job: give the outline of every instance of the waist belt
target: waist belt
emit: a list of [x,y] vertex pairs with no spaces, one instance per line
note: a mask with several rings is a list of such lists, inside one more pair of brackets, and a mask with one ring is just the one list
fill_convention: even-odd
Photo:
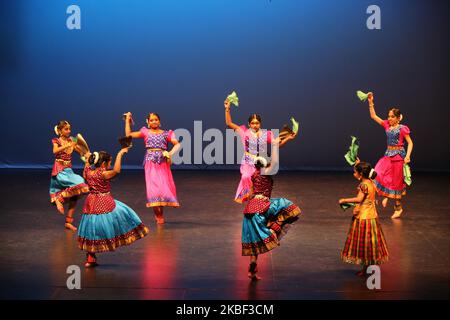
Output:
[[147,151],[165,151],[165,149],[157,148],[147,148]]
[[246,155],[250,156],[255,158],[259,156],[252,154],[248,152],[245,152]]
[[405,148],[402,146],[388,146],[387,149],[392,150],[400,150]]
[[256,194],[258,195],[255,195],[251,198],[253,199],[266,200],[270,200],[270,198],[268,198],[268,197],[261,194]]
[[71,160],[55,159],[55,161],[64,165],[69,165],[71,164]]

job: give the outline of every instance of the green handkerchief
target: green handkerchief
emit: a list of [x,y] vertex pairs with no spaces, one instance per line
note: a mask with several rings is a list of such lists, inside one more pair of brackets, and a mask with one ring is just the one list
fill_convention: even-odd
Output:
[[358,90],[357,92],[356,92],[359,99],[364,102],[365,101],[366,101],[368,97],[368,93],[364,93],[364,92]]
[[341,209],[345,210],[344,211],[351,207],[353,207],[357,205],[354,203],[343,203],[341,204],[340,205]]
[[403,167],[404,181],[409,187],[412,183],[412,180],[410,167],[409,165],[405,163]]
[[347,162],[352,166],[355,164],[358,154],[359,146],[359,142],[357,138],[353,136],[351,136],[352,141],[351,142],[351,146],[350,144],[349,150],[344,156]]
[[234,105],[237,106],[239,105],[239,99],[235,91],[234,91],[229,95],[227,96],[227,100]]
[[296,134],[298,132],[299,124],[293,117],[291,117],[292,127],[292,131]]

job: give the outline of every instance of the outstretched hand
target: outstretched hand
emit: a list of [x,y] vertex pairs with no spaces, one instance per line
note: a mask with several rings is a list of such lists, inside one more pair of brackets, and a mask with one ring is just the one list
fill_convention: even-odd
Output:
[[229,110],[230,106],[230,102],[227,98],[224,102],[224,106],[226,110]]
[[289,141],[295,139],[297,135],[297,133],[292,133],[288,135],[283,139],[280,141]]

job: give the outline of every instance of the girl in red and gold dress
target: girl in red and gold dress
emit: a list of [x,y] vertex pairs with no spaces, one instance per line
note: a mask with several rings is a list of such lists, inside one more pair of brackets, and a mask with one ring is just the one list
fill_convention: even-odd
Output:
[[110,180],[120,173],[122,156],[128,151],[128,148],[124,148],[119,151],[116,157],[114,168],[110,170],[111,162],[111,155],[104,151],[96,152],[90,155],[84,171],[84,176],[89,186],[90,194],[87,196],[83,210],[83,215],[79,226],[78,235],[79,248],[87,252],[86,267],[93,267],[97,265],[97,260],[96,253],[109,251],[113,251],[118,247],[131,244],[137,240],[142,238],[148,234],[149,230],[142,222],[135,211],[122,202],[115,200],[111,194]]
[[265,253],[279,246],[281,238],[286,234],[290,225],[297,220],[301,212],[300,208],[288,199],[284,198],[271,198],[273,183],[272,175],[276,173],[278,160],[278,146],[272,149],[272,157],[270,165],[265,158],[261,157],[255,158],[255,172],[251,175],[252,191],[245,206],[242,227],[242,256],[250,256],[250,262],[248,272],[248,277],[253,280],[257,280],[261,279],[257,274],[257,259],[259,254]]

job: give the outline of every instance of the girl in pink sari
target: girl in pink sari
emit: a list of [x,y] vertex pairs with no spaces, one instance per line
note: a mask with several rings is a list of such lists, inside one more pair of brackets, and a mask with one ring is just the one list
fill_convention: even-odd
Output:
[[[369,93],[368,98],[370,114],[372,119],[384,128],[387,136],[387,149],[384,155],[378,162],[375,167],[377,174],[376,180],[374,182],[378,194],[384,197],[382,204],[385,208],[389,198],[395,199],[394,212],[391,218],[395,219],[400,217],[403,211],[401,202],[402,196],[406,194],[406,185],[404,181],[403,165],[410,163],[410,158],[413,148],[413,143],[410,134],[410,129],[405,125],[400,124],[402,117],[401,113],[399,109],[393,108],[389,111],[387,120],[384,120],[377,116],[374,107],[373,98],[373,94]],[[405,150],[404,144],[405,140],[407,143],[407,150]]]
[[247,201],[252,192],[252,175],[256,172],[255,163],[256,156],[267,156],[268,146],[275,142],[281,147],[291,140],[295,138],[297,134],[292,134],[288,135],[283,139],[278,138],[274,139],[272,132],[265,129],[260,129],[261,125],[261,117],[257,114],[252,114],[248,120],[249,129],[244,125],[239,126],[232,122],[230,111],[230,101],[225,100],[224,104],[225,108],[225,115],[226,125],[230,128],[236,131],[239,135],[244,148],[244,154],[241,163],[240,171],[241,173],[241,179],[234,200],[239,203]]
[[[171,163],[171,156],[179,150],[180,145],[172,130],[162,130],[160,127],[160,118],[158,114],[154,113],[150,113],[147,118],[148,127],[143,127],[138,131],[132,132],[130,127],[131,118],[132,114],[129,112],[125,114],[125,135],[134,138],[143,138],[147,151],[144,162],[147,198],[147,202],[146,206],[153,208],[156,220],[158,224],[164,224],[163,207],[179,207],[179,203],[177,199],[176,189],[170,167]],[[169,152],[168,150],[168,143],[175,145]]]

